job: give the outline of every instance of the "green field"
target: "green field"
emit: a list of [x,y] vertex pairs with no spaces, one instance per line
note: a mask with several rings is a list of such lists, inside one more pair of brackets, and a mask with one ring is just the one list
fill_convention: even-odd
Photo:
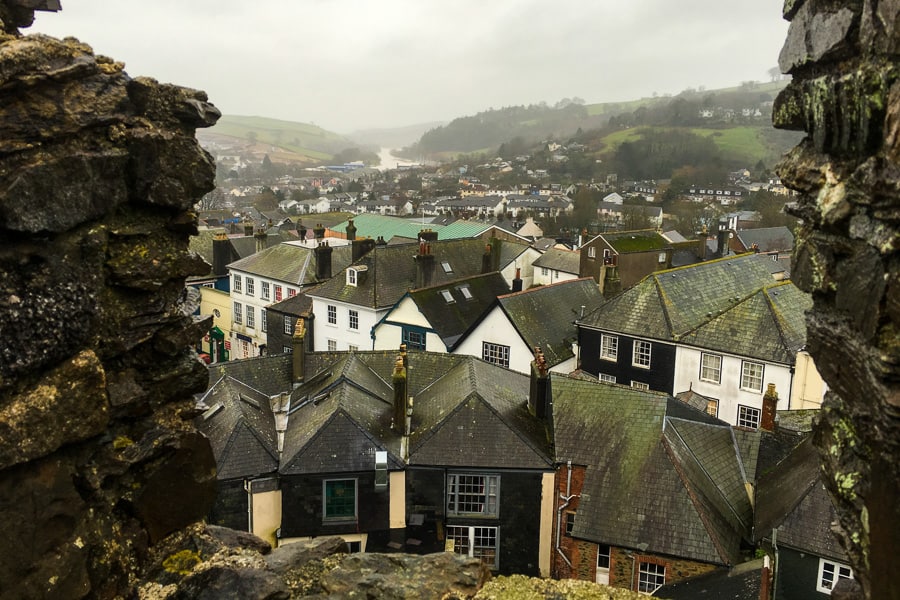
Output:
[[[683,128],[697,135],[710,138],[722,152],[724,158],[730,161],[751,166],[762,160],[765,164],[770,165],[778,161],[782,154],[797,143],[802,135],[795,132],[782,131],[769,127],[735,126],[737,127],[711,129],[701,128]],[[658,129],[683,129],[670,127],[664,128],[634,127],[617,131],[602,138],[606,151],[611,151],[624,142],[640,140],[643,131]]]
[[339,135],[310,124],[249,116],[224,115],[214,127],[209,129],[209,133],[250,141],[254,136],[257,143],[268,144],[318,160],[327,160],[335,153],[343,149],[356,146],[352,141]]

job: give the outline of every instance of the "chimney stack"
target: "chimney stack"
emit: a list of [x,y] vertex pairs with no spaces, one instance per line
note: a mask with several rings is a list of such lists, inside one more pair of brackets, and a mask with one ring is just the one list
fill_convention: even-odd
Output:
[[258,253],[267,248],[268,238],[266,231],[262,228],[258,228],[254,234],[256,246],[256,252]]
[[305,242],[307,237],[307,232],[308,232],[307,228],[303,224],[301,219],[297,224],[297,229],[299,236],[300,240]]
[[253,235],[254,231],[254,226],[252,221],[248,221],[244,223],[244,235],[245,237],[249,237]]
[[364,238],[362,239],[355,239],[351,242],[352,246],[351,250],[352,254],[352,261],[354,263],[374,249],[376,242],[370,238]]
[[724,257],[728,255],[729,247],[729,234],[726,221],[720,220],[718,225],[717,238],[717,248],[716,257]]
[[483,274],[491,272],[492,259],[491,254],[491,245],[486,243],[484,253],[482,257],[482,262],[481,273]]
[[760,428],[764,431],[773,432],[775,429],[775,421],[778,399],[778,395],[775,388],[775,384],[769,383],[766,391],[763,397],[763,401]]
[[352,218],[348,219],[348,224],[346,228],[346,232],[347,240],[352,241],[356,240],[356,235],[357,229],[354,224]]
[[325,227],[320,223],[315,226],[313,230],[315,239],[319,242],[324,240],[325,234]]
[[418,254],[415,258],[417,267],[416,272],[416,289],[429,287],[431,284],[435,266],[435,258],[431,251],[430,243],[424,241],[420,241]]
[[430,229],[431,228],[427,228],[420,231],[418,236],[420,241],[424,241],[429,243],[434,242],[438,240],[438,232]]
[[406,419],[408,396],[407,374],[406,369],[403,364],[403,358],[399,355],[396,360],[392,376],[393,387],[394,391],[393,408],[392,428],[396,433],[404,434],[406,429]]
[[523,282],[520,276],[521,269],[518,266],[516,269],[515,277],[512,281],[512,288],[511,290],[513,293],[522,291],[523,287]]
[[213,260],[212,271],[214,276],[219,277],[223,277],[227,275],[227,265],[230,261],[231,256],[230,249],[230,243],[226,233],[223,231],[215,234],[213,242]]
[[534,352],[534,360],[531,364],[531,379],[528,406],[529,412],[533,415],[542,420],[548,419],[549,389],[549,382],[548,371],[546,360],[540,347],[535,347]]
[[384,240],[383,236],[379,236],[376,241],[375,244],[379,246],[386,246],[387,242]]
[[298,317],[294,329],[291,342],[292,354],[292,380],[294,387],[299,386],[304,381],[306,341],[305,338],[305,323],[302,317]]
[[702,227],[700,235],[700,244],[698,250],[698,258],[702,261],[706,260],[708,232],[705,223]]
[[326,281],[332,277],[332,254],[333,250],[327,242],[320,242],[315,249],[316,267],[316,279],[319,281]]

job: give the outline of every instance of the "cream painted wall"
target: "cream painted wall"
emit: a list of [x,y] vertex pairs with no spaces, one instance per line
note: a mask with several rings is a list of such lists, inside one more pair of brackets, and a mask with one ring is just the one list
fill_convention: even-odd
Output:
[[510,347],[510,369],[525,374],[530,374],[530,365],[533,358],[533,350],[527,346],[499,306],[495,306],[481,322],[454,350],[454,354],[467,355],[482,358],[483,354],[483,342],[505,345]]
[[390,498],[389,503],[390,507],[389,526],[391,529],[404,528],[406,525],[406,496],[405,471],[393,471],[389,473],[389,488]]
[[818,371],[812,358],[806,351],[799,351],[796,358],[794,381],[791,396],[790,408],[795,410],[806,409],[817,409],[821,407],[824,395],[828,388]]
[[253,534],[267,541],[275,547],[277,543],[275,532],[281,526],[282,504],[282,497],[280,489],[272,491],[252,494]]
[[552,532],[556,500],[555,473],[544,473],[542,477],[542,490],[540,516],[539,555],[539,569],[541,577],[550,577],[550,572],[553,547],[553,537]]

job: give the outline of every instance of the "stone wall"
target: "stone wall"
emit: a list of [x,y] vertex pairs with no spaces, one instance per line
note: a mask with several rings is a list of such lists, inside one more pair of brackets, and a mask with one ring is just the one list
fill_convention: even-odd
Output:
[[194,139],[195,128],[212,125],[220,115],[201,92],[127,76],[121,63],[94,54],[90,47],[71,38],[62,41],[45,36],[20,36],[15,27],[31,23],[33,0],[0,0],[0,339],[0,598],[128,597],[151,544],[205,515],[214,492],[214,460],[208,444],[189,424],[193,393],[206,389],[207,373],[190,348],[209,324],[191,318],[196,299],[185,293],[184,277],[202,272],[202,261],[187,254],[188,237],[195,229],[194,201],[213,187],[214,163]]
[[798,285],[813,295],[814,307],[807,317],[809,350],[831,390],[818,421],[815,434],[832,496],[838,505],[840,520],[837,530],[866,598],[900,598],[900,581],[895,576],[900,555],[900,463],[900,244],[900,0],[785,0],[784,17],[792,22],[779,61],[783,71],[792,74],[792,83],[778,96],[772,117],[776,127],[806,131],[807,137],[787,155],[777,170],[785,184],[800,194],[790,212],[804,220],[796,240],[793,276]]

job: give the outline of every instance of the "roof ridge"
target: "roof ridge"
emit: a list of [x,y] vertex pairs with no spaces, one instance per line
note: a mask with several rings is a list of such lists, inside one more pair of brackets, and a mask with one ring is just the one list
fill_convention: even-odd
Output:
[[774,322],[783,347],[790,351],[790,349],[786,333],[787,324],[781,312],[776,306],[772,297],[769,291],[770,289],[783,287],[792,282],[788,281],[776,282],[783,285],[771,285],[763,287],[761,291]]
[[666,328],[672,341],[678,341],[681,336],[675,332],[671,315],[670,314],[669,308],[672,304],[667,295],[661,282],[657,276],[653,280],[657,290],[657,296],[659,300],[666,323]]
[[572,284],[578,282],[582,282],[586,280],[594,280],[589,276],[566,280],[544,285],[536,286],[526,289],[502,295],[497,297],[499,299],[505,299],[529,293],[535,293],[567,284]]

